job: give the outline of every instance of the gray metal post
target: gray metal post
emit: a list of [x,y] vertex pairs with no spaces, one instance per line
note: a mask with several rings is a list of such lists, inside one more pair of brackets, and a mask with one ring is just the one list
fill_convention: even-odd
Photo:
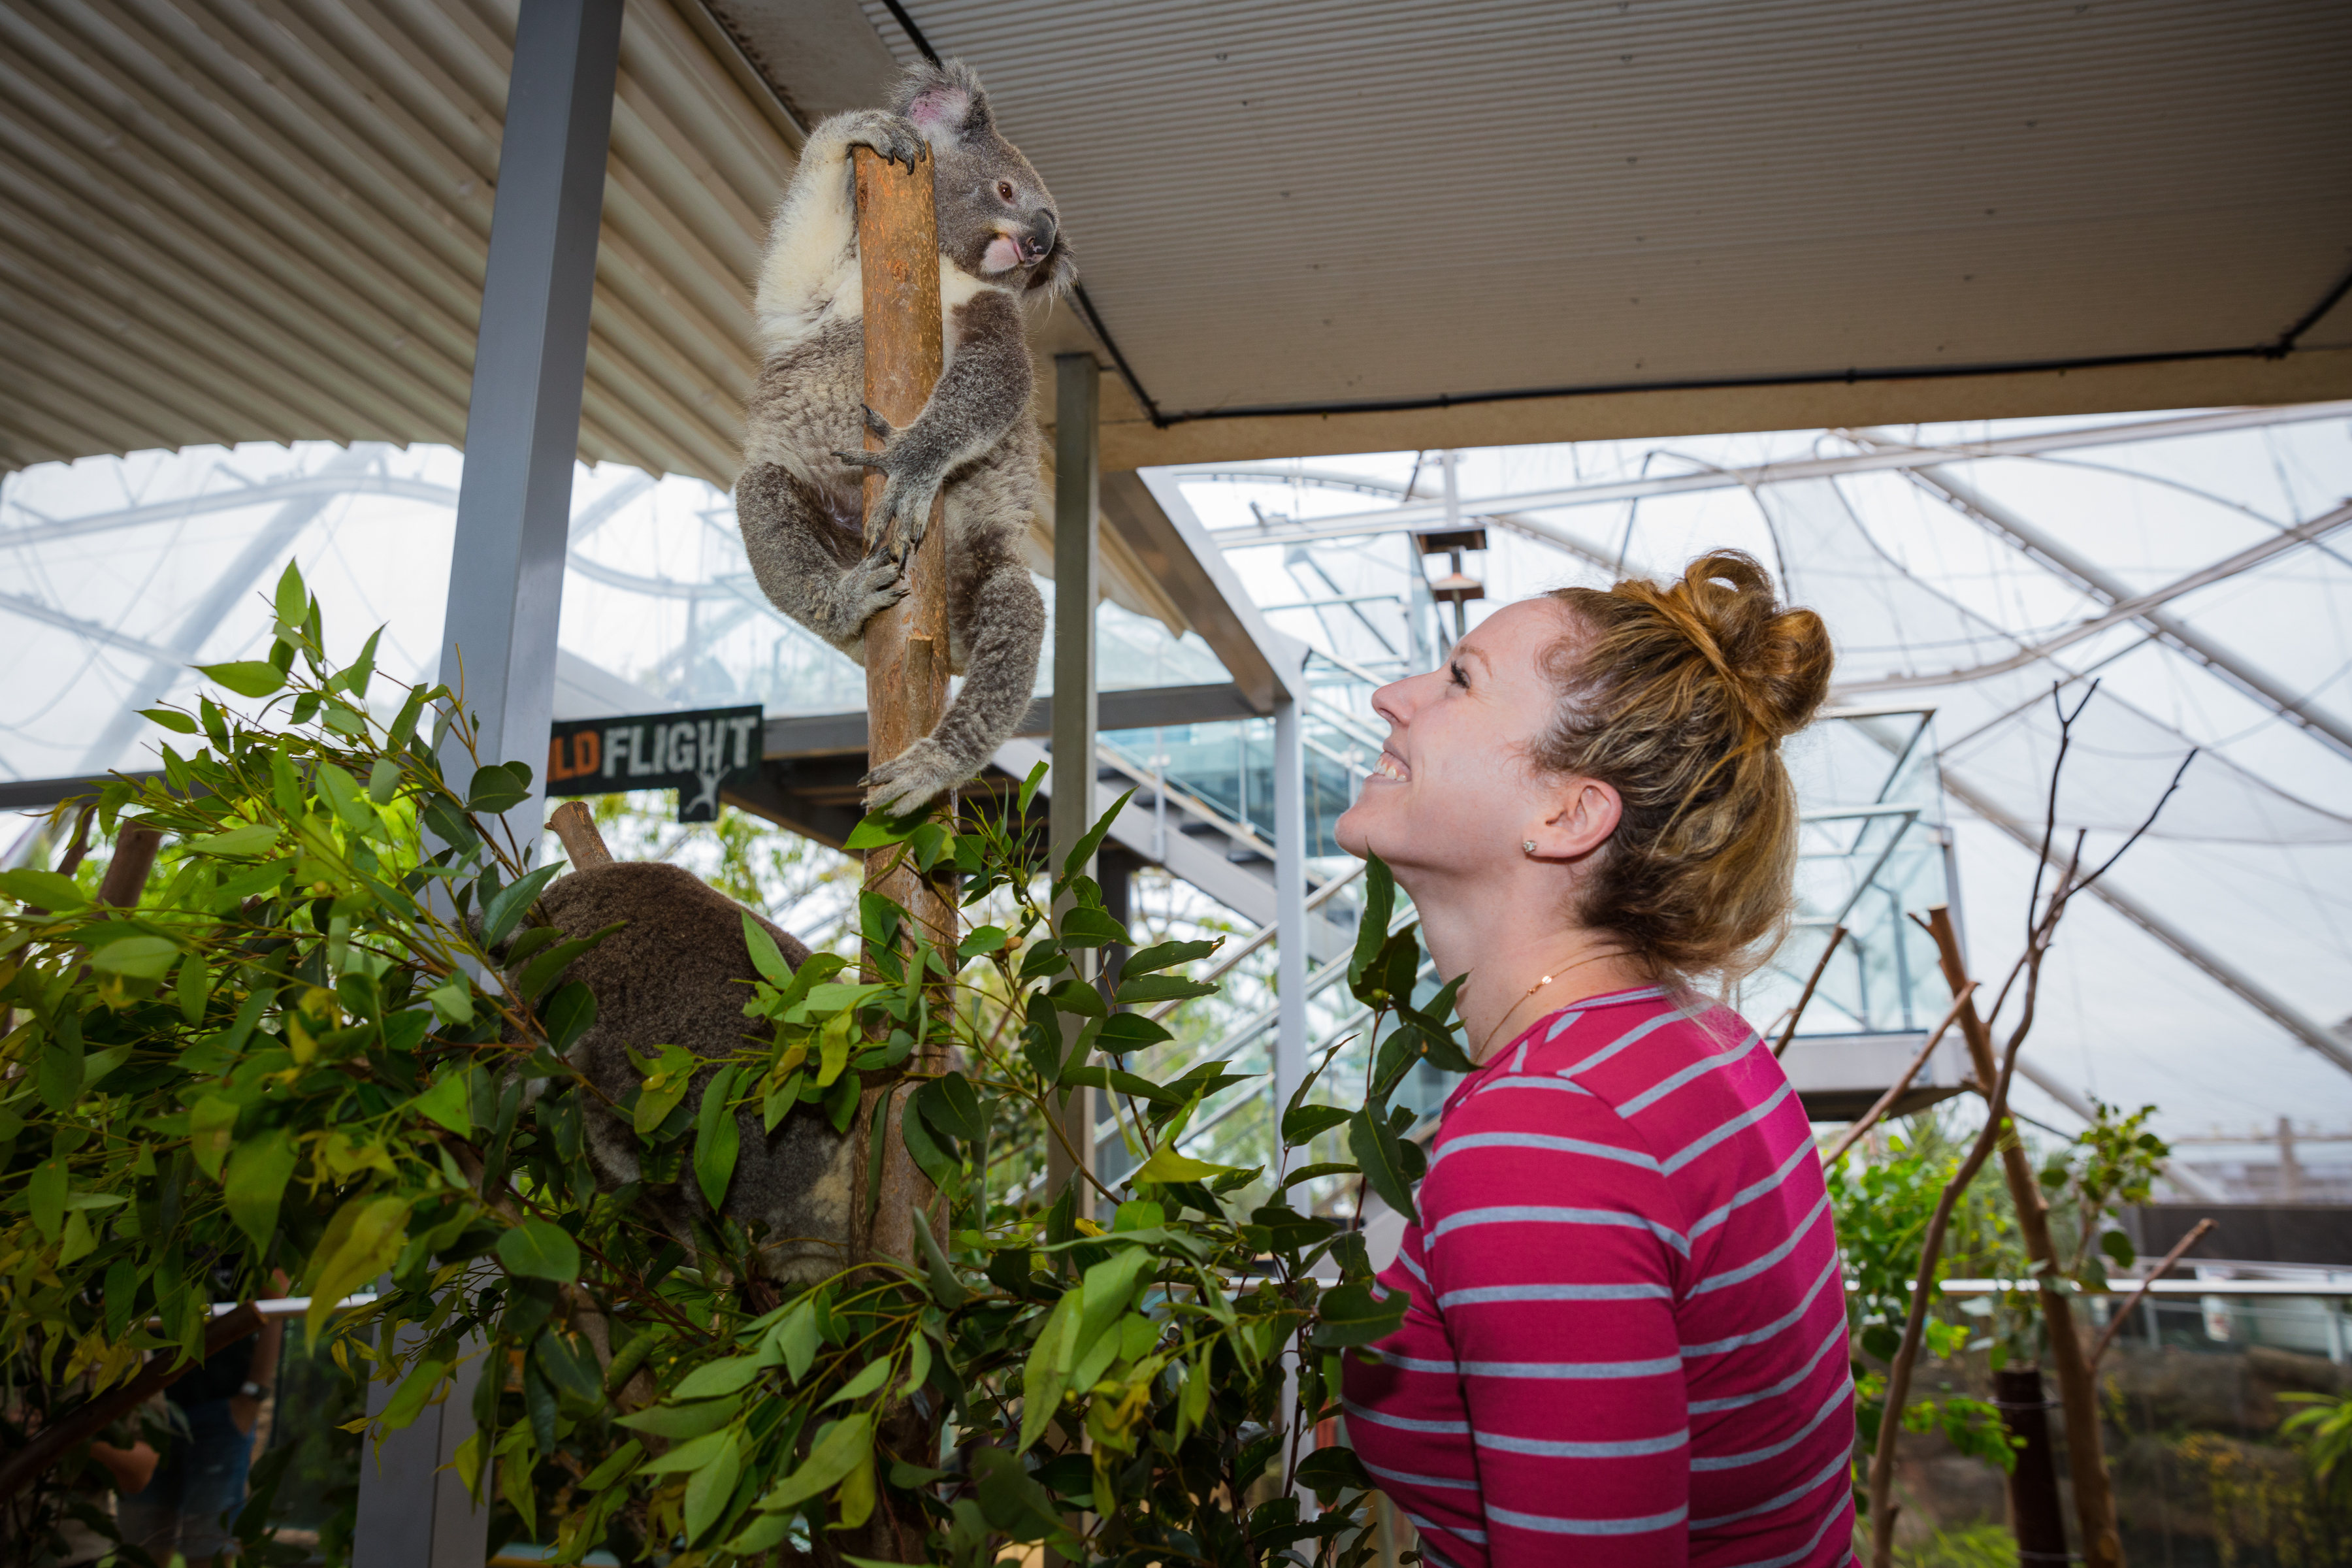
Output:
[[1275,706],[1275,910],[1276,929],[1278,1021],[1274,1059],[1274,1089],[1277,1114],[1306,1077],[1307,1050],[1307,984],[1308,952],[1304,863],[1308,851],[1304,782],[1303,704],[1298,697],[1285,695]]
[[[623,8],[620,0],[532,0],[521,8],[504,125],[443,637],[441,680],[458,689],[480,720],[480,762],[524,761],[534,771],[531,797],[505,815],[518,842],[529,849],[538,838],[557,654],[556,642]],[[453,742],[442,758],[453,786],[466,791],[473,763]]]
[[[527,853],[538,840],[557,653],[556,639],[622,16],[622,0],[530,0],[520,11],[504,122],[444,631],[441,679],[462,692],[481,722],[478,750],[482,762],[524,761],[533,771],[532,796],[505,816]],[[469,1383],[362,1461],[353,1552],[354,1568],[478,1568],[486,1555],[488,1518],[451,1474],[437,1474],[473,1429]],[[453,740],[443,751],[444,770],[461,795],[469,786],[474,763]]]
[[[1091,353],[1056,356],[1055,649],[1048,850],[1055,876],[1096,816],[1097,733],[1096,611],[1098,572],[1099,462],[1099,368]],[[1063,1116],[1068,1146],[1092,1167],[1096,1110],[1092,1089],[1074,1089]],[[1056,1196],[1076,1165],[1059,1141],[1049,1142],[1048,1191]],[[1066,1016],[1062,1021],[1066,1040],[1072,1039],[1086,1020]]]
[[[474,1353],[457,1366],[450,1392],[442,1403],[426,1406],[414,1424],[390,1436],[378,1451],[372,1441],[362,1443],[359,1500],[352,1551],[353,1568],[477,1568],[486,1560],[489,1509],[476,1510],[463,1479],[449,1466],[474,1428],[473,1402],[483,1367],[479,1340],[467,1346]],[[380,1414],[395,1391],[391,1384],[370,1384],[367,1408],[371,1416]]]

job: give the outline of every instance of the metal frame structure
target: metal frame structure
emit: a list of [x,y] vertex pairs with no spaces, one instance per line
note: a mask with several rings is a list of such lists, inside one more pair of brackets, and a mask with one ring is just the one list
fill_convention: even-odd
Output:
[[[632,233],[674,240],[677,254],[622,258],[630,278],[740,277],[740,256],[705,257],[706,240],[664,236],[638,181],[612,180],[608,153],[663,173],[669,195],[714,202],[690,160],[725,141],[729,171],[754,180],[768,172],[745,148],[798,144],[789,113],[761,100],[761,122],[721,136],[685,119],[697,103],[692,75],[651,44],[626,67],[658,89],[615,106],[623,74],[623,0],[534,0],[522,7],[507,86],[477,339],[468,373],[454,372],[460,331],[441,301],[412,310],[438,360],[412,387],[394,353],[335,345],[385,378],[336,373],[331,353],[279,343],[361,425],[403,439],[447,434],[447,392],[467,386],[464,480],[457,490],[369,472],[377,452],[358,443],[319,473],[219,495],[33,524],[0,542],[26,546],[267,500],[275,509],[175,627],[143,637],[96,626],[23,595],[0,595],[0,612],[62,627],[149,659],[156,686],[193,658],[215,623],[335,496],[364,491],[457,507],[441,675],[481,717],[486,754],[534,756],[543,745],[562,666],[555,634],[568,551],[642,486],[572,512],[572,485],[589,405],[588,447],[707,474],[727,465],[728,442],[690,398],[693,384],[724,380],[726,352],[680,369],[676,343],[738,342],[737,301],[705,298],[709,321],[665,316],[667,287],[614,289],[593,348],[590,325],[608,188],[630,205]],[[1323,909],[1344,878],[1308,894],[1307,794],[1315,709],[1305,644],[1271,626],[1224,558],[1224,550],[1488,523],[1607,567],[1622,557],[1536,513],[1606,502],[1875,471],[1901,473],[2104,603],[2103,615],[2031,651],[2038,658],[2128,617],[2347,756],[2352,730],[2164,611],[2164,602],[2352,524],[2344,507],[2148,595],[2128,587],[1947,471],[1952,463],[2352,415],[2352,402],[2231,410],[1924,448],[1855,431],[1852,454],[1464,500],[1448,458],[1440,498],[1332,474],[1316,479],[1397,498],[1377,510],[1211,531],[1183,498],[1183,478],[1273,474],[1257,463],[1103,472],[1102,367],[1092,347],[1055,360],[1056,681],[996,763],[1015,778],[1048,759],[1047,812],[1056,867],[1097,810],[1105,767],[1145,782],[1097,742],[1103,728],[1271,718],[1274,836],[1150,779],[1154,825],[1123,821],[1102,853],[1157,862],[1255,921],[1277,947],[1277,1003],[1232,1038],[1236,1046],[1275,1029],[1273,1094],[1284,1102],[1306,1073],[1309,1001],[1345,970]],[[470,1388],[461,1387],[362,1464],[358,1568],[473,1568],[488,1522],[446,1466],[470,1427]],[[1129,562],[1215,651],[1231,683],[1107,693],[1097,689],[1094,622],[1107,550]],[[732,802],[836,844],[856,818],[855,778],[866,770],[863,713],[772,719],[765,774]],[[2303,1042],[2352,1072],[2343,1040],[2162,918],[2103,884],[2093,892]],[[89,782],[69,777],[0,786],[0,807],[46,804]],[[634,404],[596,383],[593,351],[661,389]],[[117,760],[137,718],[110,720],[83,763],[85,773]],[[2032,836],[1990,799],[1948,780],[1952,795],[2021,842]],[[519,841],[534,840],[542,803],[537,794],[507,815]],[[1073,1097],[1072,1124],[1089,1151],[1102,1133],[1087,1095]],[[202,365],[188,363],[155,378],[203,392]],[[1312,607],[1359,612],[1366,598],[1335,590]],[[385,188],[368,199],[425,215],[427,204]],[[444,765],[462,791],[472,758],[454,748]],[[707,229],[744,228],[744,214],[716,214]],[[730,71],[750,67],[731,46],[716,55]],[[238,294],[271,286],[258,263]],[[1427,609],[1427,584],[1412,583],[1413,610]],[[143,280],[171,309],[187,301]],[[190,220],[160,216],[170,238]]]

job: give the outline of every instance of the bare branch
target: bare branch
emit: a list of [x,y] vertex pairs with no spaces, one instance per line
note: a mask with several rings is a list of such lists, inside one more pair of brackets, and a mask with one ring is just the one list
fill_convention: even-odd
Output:
[[1842,923],[1834,928],[1794,1007],[1790,1014],[1784,1029],[1772,1049],[1772,1056],[1777,1060],[1782,1057],[1791,1042],[1802,1015],[1837,948],[1849,932]]
[[2116,1311],[2092,1352],[2089,1360],[2095,1370],[2133,1310],[2137,1307],[2157,1281],[2165,1277],[2189,1249],[2217,1225],[2210,1216],[2202,1218],[2171,1248],[2141,1283],[2130,1299]]
[[1851,1124],[1823,1156],[1824,1168],[1833,1165],[1866,1133],[1906,1089],[1957,1019],[1978,986],[1971,981],[1964,986],[1948,1012],[1900,1077],[1861,1118]]

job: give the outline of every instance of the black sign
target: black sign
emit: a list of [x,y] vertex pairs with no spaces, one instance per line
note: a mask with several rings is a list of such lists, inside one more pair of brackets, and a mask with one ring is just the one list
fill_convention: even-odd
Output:
[[762,755],[762,709],[751,706],[557,722],[552,724],[545,790],[550,796],[576,796],[673,787],[678,792],[677,822],[714,822],[721,787],[754,777]]

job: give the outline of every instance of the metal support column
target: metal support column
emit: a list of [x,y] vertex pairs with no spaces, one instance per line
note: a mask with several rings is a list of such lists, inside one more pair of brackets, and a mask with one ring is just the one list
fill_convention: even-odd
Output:
[[[473,1406],[477,1386],[483,1373],[480,1341],[469,1345],[477,1353],[457,1364],[449,1394],[440,1404],[427,1405],[412,1425],[389,1436],[378,1452],[373,1441],[363,1441],[361,1451],[358,1514],[352,1546],[353,1568],[478,1568],[488,1554],[488,1508],[475,1509],[466,1485],[452,1465],[460,1446],[474,1433]],[[382,1413],[395,1391],[392,1384],[371,1383],[366,1405],[371,1417]]]
[[1305,805],[1302,701],[1286,693],[1275,705],[1275,910],[1276,929],[1278,1021],[1273,1064],[1276,1115],[1306,1077],[1307,1050],[1307,989],[1308,946],[1306,907],[1305,860],[1309,849]]
[[[533,771],[531,797],[505,815],[517,841],[529,853],[539,837],[557,653],[556,640],[622,16],[622,0],[531,0],[520,14],[501,142],[445,624],[441,675],[479,717],[481,762],[525,761]],[[441,1471],[473,1428],[469,1383],[362,1458],[353,1568],[479,1568],[487,1554],[488,1508],[477,1510],[455,1473]],[[453,740],[443,751],[443,768],[460,795],[469,786],[474,763]]]
[[[1049,782],[1049,853],[1055,876],[1097,816],[1097,721],[1096,622],[1099,520],[1099,368],[1091,353],[1056,356],[1054,668],[1052,765]],[[1067,1147],[1058,1139],[1048,1143],[1048,1192],[1056,1196],[1076,1170],[1071,1151],[1093,1165],[1094,1091],[1082,1088],[1073,1090],[1062,1115]],[[1061,1021],[1066,1041],[1073,1040],[1086,1020],[1066,1015]],[[1092,865],[1078,869],[1091,876]]]
[[[441,677],[480,718],[479,761],[522,760],[533,769],[531,797],[505,815],[519,844],[535,844],[543,809],[543,772],[552,706],[558,626],[621,26],[622,0],[534,0],[521,8],[504,125],[471,394],[443,641]],[[442,754],[451,784],[465,794],[473,763],[454,742]]]
[[[1123,927],[1133,929],[1133,877],[1143,862],[1129,847],[1108,840],[1097,856],[1097,880],[1101,888],[1105,912]],[[1136,1164],[1123,1137],[1116,1131],[1108,1138],[1097,1137],[1095,1151],[1097,1174],[1108,1185],[1116,1186]],[[1097,981],[1108,1003],[1111,1001],[1130,948],[1114,943],[1100,950],[1100,971]],[[1100,1108],[1113,1117],[1118,1115],[1117,1105],[1108,1103]],[[1124,1058],[1115,1058],[1115,1065],[1125,1068]]]

